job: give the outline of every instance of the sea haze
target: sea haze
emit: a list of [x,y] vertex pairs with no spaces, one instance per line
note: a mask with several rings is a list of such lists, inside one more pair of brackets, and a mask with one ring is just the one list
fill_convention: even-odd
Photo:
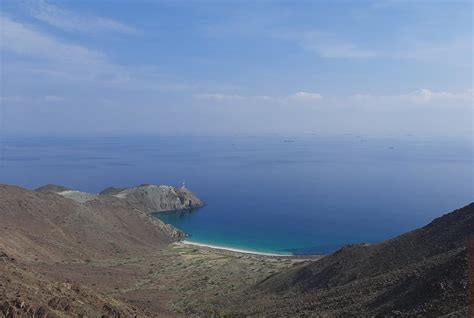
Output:
[[374,138],[351,135],[332,137],[311,136],[181,137],[148,136],[106,137],[31,137],[5,136],[0,142],[0,182],[34,188],[51,182],[84,191],[97,192],[109,186],[126,187],[146,183],[180,185],[185,179],[187,187],[208,203],[205,207],[189,212],[158,214],[159,218],[174,225],[189,234],[188,241],[269,253],[328,253],[346,244],[364,242],[378,242],[422,225],[444,213],[473,201],[472,144],[468,141],[433,141],[408,136],[404,138]]

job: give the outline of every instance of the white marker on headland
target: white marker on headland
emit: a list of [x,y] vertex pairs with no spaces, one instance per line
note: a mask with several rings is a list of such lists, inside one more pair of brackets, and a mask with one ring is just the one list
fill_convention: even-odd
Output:
[[239,249],[222,246],[218,246],[209,244],[197,243],[185,240],[184,240],[180,242],[187,245],[189,245],[203,247],[204,247],[221,250],[234,252],[241,253],[258,255],[269,256],[288,257],[293,256],[295,255],[289,254],[291,253],[286,254],[268,253],[249,250]]

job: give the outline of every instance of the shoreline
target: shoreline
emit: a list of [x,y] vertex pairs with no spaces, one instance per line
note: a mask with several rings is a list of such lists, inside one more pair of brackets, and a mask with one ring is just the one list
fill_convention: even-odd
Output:
[[296,255],[290,254],[286,254],[270,253],[254,251],[250,250],[240,249],[223,246],[214,245],[210,244],[198,243],[186,240],[183,240],[178,242],[183,244],[193,246],[204,247],[213,249],[226,251],[239,253],[257,255],[262,256],[283,257],[293,257]]

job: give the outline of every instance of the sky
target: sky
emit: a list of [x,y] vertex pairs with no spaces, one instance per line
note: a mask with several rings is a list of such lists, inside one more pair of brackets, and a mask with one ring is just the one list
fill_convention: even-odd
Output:
[[4,134],[128,134],[152,133],[170,135],[299,134],[361,134],[373,136],[416,135],[431,137],[473,138],[473,1],[398,1],[392,0],[362,1],[251,1],[247,0],[157,1],[147,0],[91,1],[1,0],[0,5],[0,102],[0,131]]

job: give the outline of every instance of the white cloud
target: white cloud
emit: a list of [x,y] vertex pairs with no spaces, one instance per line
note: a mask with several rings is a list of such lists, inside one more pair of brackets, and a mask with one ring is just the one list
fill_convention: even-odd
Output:
[[72,44],[66,44],[37,31],[30,27],[14,21],[9,18],[4,16],[0,16],[0,24],[2,27],[1,33],[2,41],[0,41],[0,48],[6,50],[13,52],[19,55],[52,60],[59,62],[70,63],[81,61],[86,61],[93,64],[103,63],[105,59],[105,55],[99,52],[88,49],[84,47]]
[[354,44],[339,40],[329,33],[317,31],[308,31],[293,35],[293,37],[297,39],[303,48],[316,52],[320,57],[324,58],[347,59],[365,59],[378,57],[379,54],[373,50],[360,48],[355,45]]
[[6,104],[23,102],[28,99],[25,98],[25,97],[17,95],[13,95],[15,96],[0,96],[0,101],[2,104]]
[[435,92],[428,89],[420,89],[409,94],[401,97],[406,98],[416,103],[425,103],[435,101],[472,101],[473,95],[471,90],[466,92],[456,93],[442,91],[440,92]]
[[305,103],[318,101],[322,99],[322,95],[318,93],[302,91],[286,96],[273,96],[261,95],[247,96],[231,94],[223,94],[219,93],[211,94],[198,94],[193,96],[197,99],[203,99],[212,101],[216,102],[239,101],[245,100],[250,101],[277,102],[278,103],[305,102]]
[[[340,96],[335,96],[324,98],[325,102],[321,105],[336,107],[342,106],[347,107],[371,106],[382,107],[400,107],[404,105],[472,105],[474,99],[473,90],[469,90],[462,92],[434,91],[429,89],[419,89],[412,92],[394,95],[356,94],[348,97]],[[305,103],[309,104],[319,102],[324,99],[320,93],[312,92],[300,91],[293,94],[282,96],[255,95],[247,96],[232,94],[224,94],[220,93],[210,94],[198,94],[193,97],[199,100],[206,100],[216,102],[236,102],[240,101],[253,102],[278,103],[291,105],[295,103]]]
[[125,83],[130,81],[131,77],[130,71],[109,61],[107,55],[102,52],[79,45],[65,42],[41,32],[30,26],[0,15],[0,35],[2,39],[0,43],[0,50],[9,52],[16,56],[15,60],[4,61],[2,72],[20,74],[30,77],[35,76],[41,76],[49,79],[54,78],[66,81],[92,81],[96,83]]
[[468,55],[472,50],[472,36],[459,36],[451,39],[447,39],[443,42],[425,42],[418,39],[411,39],[407,38],[399,39],[393,39],[393,47],[373,47],[367,48],[342,39],[336,35],[325,32],[318,31],[314,31],[291,32],[286,34],[286,38],[297,42],[303,48],[315,52],[320,58],[343,59],[421,59],[425,60],[430,59],[448,59],[458,54],[461,59]]
[[322,99],[322,95],[318,93],[316,93],[300,91],[287,97],[287,99],[296,101],[305,102],[311,102],[318,101]]
[[362,48],[346,40],[339,38],[337,35],[319,30],[283,27],[279,26],[282,21],[280,17],[268,15],[256,17],[252,15],[241,16],[237,15],[223,23],[216,25],[211,25],[204,31],[205,35],[213,37],[233,37],[237,36],[270,38],[282,40],[294,43],[306,50],[314,52],[322,58],[347,59],[366,59],[379,57],[380,52],[372,49]]
[[453,38],[448,38],[441,42],[434,41],[430,42],[408,37],[393,39],[391,46],[383,47],[368,47],[345,40],[333,34],[312,30],[314,31],[291,32],[287,32],[285,38],[291,41],[295,41],[304,49],[315,52],[320,58],[343,59],[379,59],[436,60],[441,60],[452,59],[457,57],[461,60],[468,56],[472,55],[472,35],[464,36],[460,35]]
[[48,3],[44,0],[32,0],[27,3],[27,8],[30,14],[37,19],[58,28],[68,31],[95,32],[98,31],[109,31],[127,34],[135,34],[139,32],[136,29],[114,20],[107,18],[92,16],[86,16],[77,14]]
[[[224,83],[195,83],[191,81],[181,81],[161,73],[162,69],[155,65],[143,65],[123,66],[112,61],[104,52],[60,39],[44,32],[32,25],[20,22],[9,17],[0,14],[0,52],[2,56],[0,71],[0,76],[9,80],[3,88],[3,101],[11,103],[30,102],[37,99],[38,93],[50,98],[41,100],[46,103],[59,102],[57,98],[52,98],[59,92],[66,97],[70,103],[74,99],[85,97],[83,93],[87,90],[88,94],[101,95],[104,90],[111,90],[110,94],[127,94],[132,91],[139,96],[155,96],[168,92],[174,92],[204,90],[226,89]],[[240,99],[237,95],[232,97],[215,95],[210,94],[207,98],[222,99]]]
[[461,92],[434,91],[424,88],[409,93],[396,95],[382,95],[358,94],[351,96],[350,99],[356,102],[366,104],[391,105],[396,103],[424,105],[425,104],[442,104],[447,106],[452,105],[472,105],[474,99],[473,91],[469,90]]
[[44,97],[44,100],[47,102],[53,103],[57,103],[61,102],[65,100],[64,97],[60,96],[52,95],[48,95]]
[[6,104],[25,103],[36,103],[40,102],[53,103],[58,103],[62,102],[66,100],[64,97],[56,95],[36,96],[26,96],[15,95],[11,96],[0,96],[0,100],[1,102]]
[[321,46],[316,44],[311,47],[313,50],[317,51],[320,57],[327,58],[353,58],[358,59],[373,58],[377,57],[377,53],[373,51],[369,50],[357,49],[354,45],[350,44],[343,44],[323,45]]
[[224,101],[230,101],[241,100],[245,99],[245,97],[240,95],[236,95],[222,94],[217,93],[215,94],[198,94],[194,96],[198,99],[210,100],[219,102]]

